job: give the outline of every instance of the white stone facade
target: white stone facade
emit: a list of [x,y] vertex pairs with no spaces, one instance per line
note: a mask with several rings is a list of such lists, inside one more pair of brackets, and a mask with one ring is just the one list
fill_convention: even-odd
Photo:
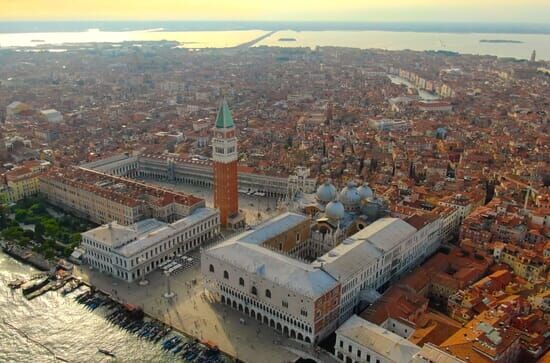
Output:
[[318,258],[313,264],[319,266],[336,278],[342,284],[342,292],[340,312],[340,321],[342,322],[352,315],[359,301],[361,291],[367,289],[379,289],[385,284],[399,277],[417,265],[430,255],[436,251],[440,244],[441,238],[439,231],[441,220],[437,219],[419,230],[400,219],[394,218],[383,218],[378,220],[344,241],[326,254]]
[[[260,320],[292,337],[308,338],[308,342],[315,342],[351,316],[360,299],[361,291],[379,288],[415,267],[439,247],[441,239],[441,219],[436,219],[426,224],[419,230],[401,219],[393,218],[382,218],[350,237],[310,264],[289,257],[255,244],[246,243],[247,232],[204,252],[202,256],[202,271],[208,281],[211,290],[219,294],[223,302],[256,318],[260,313]],[[312,310],[317,318],[320,296],[331,296],[329,292],[337,293],[338,306],[335,311],[323,311],[329,322],[320,329],[317,320],[311,320]],[[318,286],[318,280],[327,283],[315,294],[304,294],[300,291],[310,291],[313,285]],[[331,279],[339,285],[337,289],[330,283]],[[277,227],[283,230],[288,227],[282,224]],[[264,296],[269,288],[271,297]],[[256,289],[254,294],[251,287]]]
[[383,328],[354,315],[339,328],[336,332],[335,356],[339,361],[347,363],[409,363],[420,350],[420,348],[406,339]]
[[83,258],[85,263],[101,271],[120,279],[130,282],[140,279],[157,268],[159,264],[171,258],[176,254],[183,254],[198,247],[212,239],[219,234],[219,213],[216,209],[200,208],[189,216],[169,224],[152,219],[142,221],[130,226],[121,225],[115,222],[104,225],[82,233],[82,246],[86,252]]

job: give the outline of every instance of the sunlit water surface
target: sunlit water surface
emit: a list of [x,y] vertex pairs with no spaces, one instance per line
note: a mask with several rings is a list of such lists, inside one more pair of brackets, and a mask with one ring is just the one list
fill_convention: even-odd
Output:
[[[550,59],[550,35],[540,34],[535,35],[527,34],[497,34],[453,33],[405,32],[375,31],[280,31],[256,44],[258,46],[266,45],[271,46],[298,47],[337,46],[359,48],[365,49],[372,48],[391,50],[398,50],[409,49],[418,51],[431,50],[441,50],[452,51],[467,54],[493,55],[501,57],[513,57],[527,60],[535,49],[539,59]],[[520,41],[523,43],[481,43],[480,40],[499,40],[509,40]],[[295,41],[281,41],[282,38],[295,39]]]
[[[332,46],[351,47],[365,49],[371,48],[391,50],[409,49],[418,51],[431,50],[444,50],[467,54],[491,55],[524,59],[530,58],[532,51],[536,50],[538,59],[550,60],[550,34],[456,33],[376,31],[299,31],[283,30],[259,41],[255,46],[301,47]],[[219,48],[232,47],[255,40],[268,33],[262,30],[186,31],[165,31],[161,29],[155,29],[131,31],[102,31],[97,28],[82,32],[7,33],[0,33],[0,47],[33,47],[49,44],[54,45],[108,42],[112,43],[167,40],[179,42],[181,47],[190,48]],[[483,43],[479,40],[512,40],[518,43]],[[295,41],[280,41],[285,38]]]
[[[161,345],[148,342],[109,323],[104,318],[105,311],[100,308],[92,312],[77,302],[69,295],[64,297],[57,292],[49,292],[31,301],[27,301],[19,290],[13,291],[7,286],[8,282],[18,277],[29,277],[37,271],[14,260],[0,251],[0,362],[52,362],[57,361],[51,352],[61,359],[71,362],[107,362],[115,360],[98,352],[98,348],[113,350],[119,362],[174,362],[179,361],[162,351]],[[46,348],[26,338],[25,333],[29,338],[46,346]]]

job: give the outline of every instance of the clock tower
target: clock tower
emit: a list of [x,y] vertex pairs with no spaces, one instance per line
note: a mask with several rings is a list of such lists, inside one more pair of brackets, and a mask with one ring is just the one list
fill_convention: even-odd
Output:
[[236,131],[230,110],[225,99],[223,99],[217,114],[215,125],[213,129],[212,147],[213,147],[212,157],[214,164],[214,206],[220,210],[220,222],[223,227],[237,228],[245,221],[239,216],[238,199],[237,162],[238,158]]

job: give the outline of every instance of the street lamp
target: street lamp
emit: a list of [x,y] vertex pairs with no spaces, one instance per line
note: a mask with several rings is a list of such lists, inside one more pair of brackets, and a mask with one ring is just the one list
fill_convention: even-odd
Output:
[[[144,286],[148,285],[149,281],[145,279],[145,268],[144,266],[142,273],[141,280],[140,279],[139,284],[140,286]],[[140,257],[137,258],[138,265],[142,262],[144,262],[144,260]]]
[[167,290],[164,294],[164,296],[166,299],[170,299],[174,297],[175,295],[175,293],[171,291],[170,282],[170,273],[167,269],[164,273],[167,279],[166,278],[167,284]]

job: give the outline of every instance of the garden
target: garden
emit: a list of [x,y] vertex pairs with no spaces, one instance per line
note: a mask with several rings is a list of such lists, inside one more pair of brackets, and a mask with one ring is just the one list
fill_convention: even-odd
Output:
[[68,214],[49,204],[39,196],[24,199],[11,206],[4,204],[0,206],[0,235],[5,241],[15,243],[19,246],[29,248],[49,259],[55,257],[68,257],[80,243],[81,239],[80,233],[94,227],[95,225],[83,219]]

